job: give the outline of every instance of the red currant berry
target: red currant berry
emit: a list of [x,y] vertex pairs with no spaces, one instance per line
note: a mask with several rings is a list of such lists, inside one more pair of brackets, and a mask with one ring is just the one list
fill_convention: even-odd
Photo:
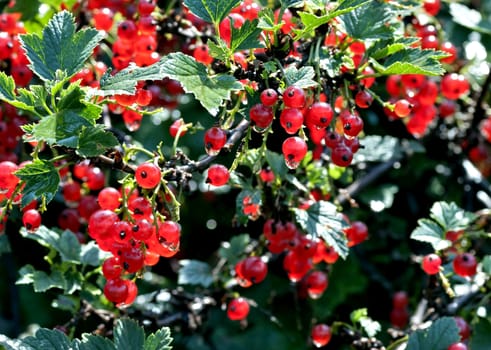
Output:
[[116,257],[112,256],[112,257],[106,259],[102,265],[102,272],[105,278],[109,280],[111,279],[115,279],[120,277],[123,270],[118,257]]
[[425,10],[429,15],[436,16],[440,10],[441,3],[440,0],[424,0],[423,5],[424,10]]
[[264,90],[263,90],[260,95],[260,99],[261,103],[265,106],[272,106],[276,104],[279,98],[278,94],[275,89],[269,88]]
[[369,107],[372,103],[374,98],[373,97],[368,91],[364,90],[360,90],[355,96],[355,102],[358,107],[364,109]]
[[313,328],[311,332],[311,336],[314,346],[319,347],[317,348],[322,347],[326,345],[330,342],[332,336],[332,332],[330,327],[328,325],[324,324],[318,324],[313,327]]
[[407,292],[403,291],[396,291],[392,296],[392,304],[394,309],[406,309],[409,303],[409,300]]
[[297,108],[301,109],[305,106],[306,100],[306,98],[304,90],[296,86],[288,86],[290,87],[286,88],[283,94],[283,100],[285,107],[292,108]]
[[353,152],[350,147],[346,146],[344,142],[340,142],[332,149],[331,158],[332,163],[338,166],[342,167],[346,167],[350,165],[352,161],[353,157]]
[[411,112],[413,106],[408,100],[404,99],[399,99],[394,105],[394,113],[400,118],[408,116]]
[[137,247],[133,247],[129,246],[127,249],[123,249],[120,256],[121,264],[125,270],[129,273],[135,273],[143,268],[144,264],[145,253],[141,249]]
[[442,263],[441,259],[438,255],[434,254],[429,254],[425,256],[424,257],[422,261],[422,267],[426,274],[431,275],[433,275],[439,273],[441,264]]
[[286,139],[285,140],[282,145],[282,152],[284,156],[286,164],[288,168],[293,169],[297,168],[300,162],[305,156],[307,152],[308,148],[306,143],[301,137],[293,136]]
[[409,320],[409,314],[407,310],[407,308],[393,308],[390,313],[390,321],[393,327],[401,329],[405,328]]
[[187,131],[187,128],[183,119],[181,117],[173,122],[169,128],[169,133],[173,138],[177,137],[178,132],[180,131],[179,137],[181,137],[185,135]]
[[124,280],[119,278],[107,280],[104,289],[104,294],[108,300],[114,303],[121,303],[125,301],[128,295],[128,287]]
[[368,229],[364,222],[358,221],[353,221],[350,227],[346,228],[344,231],[348,240],[348,246],[351,247],[361,243],[367,239],[368,237]]
[[138,29],[135,22],[131,20],[128,19],[123,21],[118,25],[117,32],[118,37],[122,40],[128,41],[132,41],[136,40],[138,32]]
[[228,170],[224,165],[218,164],[213,164],[208,168],[206,182],[214,186],[221,186],[225,185],[228,181],[230,177],[230,174]]
[[456,256],[453,261],[453,268],[455,273],[460,276],[464,277],[468,277],[476,275],[477,265],[477,261],[474,255],[467,253],[461,253]]
[[193,52],[193,56],[196,60],[198,62],[202,63],[206,65],[210,65],[213,61],[214,60],[213,58],[210,54],[208,45],[205,44],[201,44],[196,46]]
[[99,192],[97,200],[101,209],[106,209],[114,211],[115,210],[120,207],[121,201],[121,193],[116,189],[112,187],[106,187]]
[[288,134],[294,134],[302,127],[304,118],[301,110],[294,108],[286,108],[281,111],[280,117],[280,124]]
[[441,92],[444,97],[451,100],[455,100],[459,98],[468,92],[470,88],[469,82],[467,80],[463,75],[455,73],[451,73],[444,76],[441,81]]
[[226,132],[222,129],[218,127],[212,127],[205,132],[204,140],[205,148],[207,154],[212,155],[217,155],[226,143],[227,139]]
[[467,345],[461,342],[457,343],[455,343],[449,346],[448,349],[449,350],[468,350],[468,349]]
[[328,280],[327,276],[324,272],[320,271],[312,271],[305,279],[305,281],[307,288],[308,295],[313,299],[317,299],[321,297],[328,285]]
[[333,117],[333,111],[331,105],[325,102],[314,102],[309,109],[306,116],[306,124],[310,126],[311,125],[318,128],[325,128],[330,125]]
[[38,210],[34,209],[29,209],[23,213],[23,217],[22,218],[23,224],[27,231],[31,233],[35,232],[39,227],[41,225],[41,221],[42,219],[40,214]]
[[348,136],[353,137],[357,136],[363,129],[364,124],[363,121],[360,116],[354,113],[345,113],[341,115],[341,121],[343,126],[344,134]]
[[442,51],[446,52],[450,56],[441,59],[440,61],[443,63],[450,64],[454,63],[457,58],[457,50],[454,44],[446,40],[446,42],[442,43],[439,49]]
[[227,307],[227,315],[230,320],[242,320],[246,318],[249,313],[250,309],[250,308],[249,304],[246,299],[245,299],[241,297],[234,299],[230,301]]
[[243,260],[240,271],[243,278],[255,284],[262,282],[265,278],[267,274],[268,270],[267,265],[260,257],[255,256],[251,256]]
[[152,189],[156,187],[160,183],[161,179],[161,173],[160,168],[156,165],[152,163],[143,163],[138,166],[135,172],[135,178],[138,185],[143,188],[148,189]]
[[257,104],[250,108],[249,114],[250,118],[253,125],[255,131],[260,132],[264,131],[272,122],[274,117],[273,113],[272,108],[267,106],[263,104]]
[[142,16],[147,16],[151,14],[154,10],[156,6],[155,0],[139,0],[137,9],[138,9],[139,14]]
[[454,318],[457,326],[459,329],[459,334],[461,338],[460,340],[463,341],[468,340],[471,334],[471,329],[469,325],[466,320],[459,316],[455,316]]
[[297,282],[303,278],[312,268],[312,260],[301,256],[294,251],[289,251],[286,255],[283,261],[283,267],[287,274],[291,282]]

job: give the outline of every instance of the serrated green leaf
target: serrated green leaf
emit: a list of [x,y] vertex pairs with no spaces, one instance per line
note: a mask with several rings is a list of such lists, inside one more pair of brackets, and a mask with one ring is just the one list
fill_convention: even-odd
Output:
[[366,55],[376,60],[379,60],[402,50],[408,48],[413,44],[419,41],[419,38],[411,37],[402,37],[395,40],[382,40],[378,41],[371,47],[367,51]]
[[224,41],[220,38],[218,38],[216,43],[210,40],[207,45],[208,45],[209,49],[209,54],[214,58],[225,61],[225,60],[232,55],[232,52],[225,41]]
[[325,201],[319,201],[311,205],[307,210],[296,208],[293,209],[297,223],[308,233],[314,237],[320,237],[328,244],[344,259],[347,257],[349,250],[347,244],[346,234],[342,230],[348,226],[341,214],[337,210],[336,206],[332,203]]
[[37,241],[41,245],[48,248],[52,248],[58,251],[58,243],[60,236],[59,234],[43,225],[42,225],[33,233],[28,232],[23,226],[19,231],[21,235],[25,238],[31,239]]
[[445,233],[442,227],[435,222],[431,220],[427,219],[418,219],[418,226],[411,232],[410,238],[418,241],[430,243],[435,250],[442,250],[448,248],[452,243],[444,239]]
[[93,126],[87,127],[82,127],[78,140],[78,145],[76,151],[77,154],[83,157],[94,157],[105,153],[107,150],[119,145],[117,138],[111,132],[105,131],[103,125],[96,125],[94,128]]
[[326,71],[329,76],[333,78],[340,75],[341,67],[344,66],[349,67],[353,66],[353,62],[352,58],[342,52],[335,52],[334,55],[331,51],[325,50],[322,51],[319,63],[321,68]]
[[172,340],[170,329],[167,326],[158,330],[154,333],[149,335],[145,341],[144,345],[143,350],[171,350],[172,348],[171,344]]
[[302,5],[304,1],[302,0],[280,0],[281,6],[281,7],[285,8],[296,7]]
[[33,280],[32,284],[35,292],[39,293],[47,291],[48,289],[57,288],[65,290],[66,285],[66,281],[61,271],[59,270],[53,270],[50,275],[43,271],[35,271],[33,274]]
[[305,89],[310,87],[314,87],[319,84],[314,80],[315,76],[315,72],[312,66],[304,66],[298,69],[293,65],[286,68],[284,72],[284,77],[285,81],[288,86],[294,85],[301,88]]
[[57,193],[60,181],[60,177],[58,172],[54,165],[51,162],[38,159],[26,164],[20,169],[15,174],[26,184],[22,192],[23,193],[21,203],[22,208],[33,201],[35,199],[42,199],[49,203]]
[[92,124],[95,124],[95,120],[99,118],[102,112],[102,107],[98,105],[89,102],[85,99],[86,93],[80,86],[78,82],[69,85],[67,89],[62,91],[59,102],[57,106],[58,112],[65,112],[70,111],[71,113],[75,113],[88,121]]
[[407,350],[447,350],[450,345],[459,341],[460,337],[458,328],[453,317],[444,317],[437,320],[427,329],[414,331],[410,336],[407,346]]
[[344,27],[348,35],[354,39],[363,40],[372,40],[389,39],[393,37],[393,28],[390,24],[396,17],[390,6],[383,2],[375,0],[371,0],[340,16],[338,18],[344,25]]
[[205,21],[211,23],[217,24],[227,17],[231,10],[235,7],[239,5],[241,0],[184,0],[184,5],[194,14]]
[[135,320],[125,318],[117,320],[114,330],[114,342],[116,349],[133,349],[138,350],[143,348],[145,335],[143,329]]
[[259,41],[259,36],[262,30],[258,26],[258,20],[256,19],[252,21],[246,20],[240,28],[231,27],[231,37],[230,48],[232,52],[236,52],[242,50],[246,50],[250,49],[261,48],[265,46]]
[[56,113],[43,118],[36,124],[32,127],[32,138],[37,141],[44,141],[51,145],[58,145],[73,148],[77,148],[79,134],[83,127],[89,127],[93,125],[84,118],[72,111],[68,111],[60,113]]
[[196,61],[193,57],[180,53],[172,53],[167,55],[164,63],[162,67],[162,72],[165,77],[177,80],[181,83],[185,91],[193,94],[208,111],[211,115],[217,115],[219,108],[225,100],[229,100],[231,92],[235,90],[241,90],[242,86],[235,78],[229,75],[219,74],[209,77],[206,66]]
[[405,48],[407,49],[400,50],[387,58],[383,65],[373,61],[374,67],[379,73],[384,75],[407,74],[420,74],[432,76],[436,76],[441,75],[445,72],[440,61],[441,58],[447,57],[447,54],[440,51],[436,51],[431,49],[427,49],[423,50],[419,48]]
[[28,111],[34,111],[34,105],[29,104],[23,97],[20,101],[18,96],[15,93],[15,81],[11,76],[7,76],[3,71],[0,71],[0,100],[8,103],[20,109]]
[[180,267],[178,274],[178,284],[183,284],[200,285],[206,288],[210,286],[213,283],[214,279],[211,268],[207,263],[201,261],[184,259],[179,262]]
[[222,242],[222,244],[218,251],[218,255],[222,258],[227,260],[231,265],[235,265],[238,261],[242,259],[245,249],[250,243],[250,236],[247,234],[241,234],[231,238],[230,242]]
[[450,3],[450,13],[454,22],[459,24],[464,27],[480,33],[491,35],[491,23],[488,19],[484,19],[481,13],[475,9],[471,9],[463,4],[459,3]]
[[96,335],[90,334],[84,333],[86,334],[82,334],[82,338],[80,340],[78,339],[75,340],[72,345],[74,350],[116,350],[114,343],[110,340],[106,338]]
[[67,335],[58,330],[51,330],[43,328],[37,330],[34,336],[28,336],[22,340],[23,344],[29,346],[33,349],[38,350],[44,350],[48,349],[57,350],[70,350],[71,343]]
[[63,275],[65,283],[64,284],[64,292],[69,295],[73,294],[77,291],[82,289],[82,286],[84,278],[82,274],[78,271],[71,269],[67,270],[69,271],[65,271]]
[[430,213],[431,218],[433,219],[441,225],[445,231],[456,231],[460,230],[465,229],[469,226],[472,221],[476,220],[477,216],[473,213],[467,212],[459,207],[453,202],[448,203],[441,201],[433,204]]
[[65,71],[68,79],[82,69],[85,62],[92,54],[93,50],[104,37],[104,34],[92,28],[85,29],[75,32],[74,16],[68,11],[63,11],[56,14],[48,23],[41,35],[35,34],[26,34],[20,36],[21,44],[30,62],[30,67],[37,76],[44,81],[56,80],[56,74],[57,70]]
[[283,21],[280,21],[280,23],[276,23],[276,20],[272,9],[268,8],[264,8],[259,12],[258,17],[259,21],[258,22],[257,27],[264,30],[269,31],[276,32],[281,29],[282,25],[283,25]]
[[57,249],[61,257],[64,262],[80,263],[80,259],[81,247],[80,243],[74,233],[66,229],[61,235],[58,240]]
[[16,283],[20,285],[29,284],[33,283],[34,274],[36,270],[33,266],[28,264],[24,266],[18,271],[19,277]]
[[100,88],[94,91],[93,92],[97,95],[108,96],[118,94],[128,94],[133,95],[136,91],[136,86],[139,81],[152,80],[160,80],[164,77],[161,72],[162,68],[166,61],[166,57],[164,57],[157,62],[151,65],[144,67],[140,67],[132,65],[120,71],[113,75],[111,75],[109,70],[102,76],[100,83]]

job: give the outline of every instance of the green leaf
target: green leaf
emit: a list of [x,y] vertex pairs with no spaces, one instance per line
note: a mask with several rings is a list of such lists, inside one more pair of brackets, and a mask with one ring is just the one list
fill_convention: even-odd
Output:
[[236,52],[242,50],[246,50],[250,49],[261,48],[265,46],[259,41],[259,37],[262,30],[261,28],[258,28],[258,20],[256,19],[252,21],[247,20],[240,28],[231,27],[231,37],[230,48],[232,52]]
[[259,21],[258,22],[257,27],[264,30],[269,31],[276,32],[282,28],[283,22],[277,23],[272,9],[268,8],[264,8],[259,12],[258,17]]
[[58,242],[58,250],[63,261],[65,262],[80,263],[80,259],[81,247],[80,243],[74,233],[68,230],[67,230],[62,233]]
[[105,259],[109,256],[109,253],[102,251],[97,244],[93,241],[89,241],[88,243],[81,246],[81,256],[80,260],[81,264],[85,265],[94,266],[100,266]]
[[51,145],[59,145],[72,148],[76,148],[78,144],[78,137],[83,127],[88,127],[92,125],[89,121],[72,111],[66,111],[68,112],[56,113],[43,118],[32,129],[32,138],[37,141],[44,141]]
[[359,323],[365,332],[369,337],[375,336],[381,329],[381,325],[377,322],[372,320],[369,316],[366,308],[362,308],[354,311],[350,314],[350,318],[353,324]]
[[133,95],[136,91],[136,86],[139,81],[152,80],[160,80],[164,77],[161,71],[166,61],[166,57],[163,57],[161,60],[149,66],[143,67],[132,65],[120,71],[113,75],[111,75],[109,70],[102,76],[100,83],[100,89],[93,91],[94,94],[99,95],[106,96],[118,94],[128,94]]
[[5,350],[33,350],[33,348],[29,346],[22,343],[22,340],[18,339],[10,339],[4,335],[0,333],[0,346]]
[[75,32],[74,18],[69,11],[63,11],[56,14],[48,23],[44,29],[42,35],[34,34],[26,34],[20,36],[21,44],[30,62],[30,66],[34,73],[40,78],[45,81],[52,80],[56,80],[56,72],[58,70],[65,71],[68,79],[82,69],[85,62],[92,54],[93,50],[104,37],[104,34],[92,28],[85,29]]
[[389,6],[383,2],[375,0],[371,0],[338,17],[343,24],[348,35],[354,39],[363,40],[371,40],[388,39],[392,38],[394,29],[390,24],[397,17]]
[[444,74],[445,71],[440,62],[441,58],[447,57],[447,54],[440,51],[436,51],[432,49],[406,48],[389,56],[383,65],[373,61],[374,67],[379,73],[384,75],[405,74],[420,74],[432,76],[436,76]]
[[307,210],[296,208],[293,209],[297,223],[308,233],[315,237],[320,237],[328,244],[344,259],[347,257],[349,250],[347,244],[346,236],[343,231],[348,225],[343,218],[341,213],[338,212],[335,205],[326,201],[319,201],[311,205]]
[[80,310],[80,298],[77,296],[59,294],[57,297],[52,303],[51,305],[56,308],[73,313],[74,314],[78,311]]
[[201,261],[195,260],[189,260],[186,259],[179,261],[180,267],[178,275],[178,284],[183,284],[200,285],[206,288],[210,286],[213,283],[214,279],[211,268],[207,263]]
[[19,100],[18,96],[16,96],[15,91],[15,82],[12,76],[8,76],[2,71],[0,71],[0,100],[4,101],[20,109],[28,111],[34,111],[34,105],[29,103],[23,99]]
[[49,275],[43,271],[35,271],[32,277],[33,283],[32,281],[33,287],[35,292],[39,293],[47,291],[49,289],[54,288],[65,289],[66,285],[66,281],[63,275],[60,270],[55,270]]
[[184,0],[184,5],[189,8],[190,11],[197,16],[207,22],[217,24],[227,17],[231,10],[235,7],[239,5],[241,0]]
[[24,207],[35,199],[41,199],[48,203],[52,200],[57,193],[60,181],[59,173],[51,162],[38,159],[26,164],[15,173],[25,184],[22,194],[21,207]]
[[77,154],[83,157],[94,157],[105,153],[107,150],[117,146],[119,143],[116,137],[111,132],[105,131],[103,125],[97,125],[94,127],[87,127],[83,126],[79,136],[77,149],[76,150]]
[[419,38],[411,37],[401,37],[401,38],[386,40],[379,40],[372,46],[368,49],[366,55],[372,58],[372,59],[379,60],[402,50],[408,48],[413,44],[419,41]]
[[125,318],[117,320],[114,330],[114,343],[116,349],[131,349],[138,350],[143,348],[145,335],[142,327],[135,321],[130,319]]
[[444,317],[437,320],[427,329],[414,331],[410,336],[407,346],[407,350],[447,350],[450,345],[459,341],[460,337],[458,328],[453,317]]
[[228,47],[227,43],[220,38],[217,38],[217,43],[214,42],[210,40],[207,44],[209,48],[209,54],[216,59],[225,61],[226,60],[233,54],[232,50]]
[[208,111],[211,115],[217,115],[219,108],[225,100],[229,100],[231,91],[242,89],[242,85],[232,76],[224,74],[219,74],[209,77],[206,66],[196,61],[193,57],[180,53],[172,53],[166,56],[162,69],[163,76],[177,80],[181,83],[185,91],[193,94]]
[[70,350],[71,346],[70,345],[71,343],[67,335],[57,330],[51,330],[43,328],[37,330],[34,336],[29,336],[23,339],[22,341],[25,345],[29,346],[33,349],[40,350],[52,349],[53,350]]
[[110,340],[106,338],[96,335],[84,333],[79,341],[79,339],[75,340],[72,345],[74,350],[116,350],[114,343]]
[[251,240],[249,234],[241,234],[231,238],[230,242],[222,242],[222,244],[218,251],[218,255],[222,258],[227,260],[231,265],[235,265],[239,261],[241,260],[245,251],[247,246],[249,245]]
[[491,255],[487,255],[483,258],[482,263],[482,268],[483,272],[489,275],[491,275]]
[[315,72],[312,66],[304,66],[299,69],[292,65],[285,69],[284,74],[285,81],[288,86],[294,85],[301,88],[305,89],[310,87],[314,87],[319,84],[314,80],[315,76]]
[[36,271],[33,266],[28,264],[19,269],[18,274],[19,272],[19,277],[20,276],[16,282],[17,285],[29,284],[33,283],[34,274]]
[[441,201],[433,204],[432,208],[430,210],[430,216],[442,226],[445,231],[456,231],[468,228],[468,227],[473,221],[477,219],[477,217],[474,213],[467,212],[459,207],[453,202],[449,203]]
[[463,4],[457,3],[450,3],[450,13],[454,22],[459,24],[464,27],[480,33],[491,35],[491,23],[488,19],[484,19],[481,13],[477,10],[471,9]]
[[169,327],[164,327],[149,335],[145,341],[144,345],[143,350],[171,350],[172,348],[171,343],[173,339],[172,339]]
[[433,221],[428,219],[418,219],[418,226],[411,232],[410,238],[418,241],[430,243],[435,250],[442,250],[448,248],[452,243],[448,241],[444,238],[445,232],[440,225]]
[[273,152],[269,150],[266,150],[265,154],[266,160],[268,164],[271,168],[276,177],[283,178],[287,174],[289,170],[286,165],[284,159],[284,158],[281,154]]

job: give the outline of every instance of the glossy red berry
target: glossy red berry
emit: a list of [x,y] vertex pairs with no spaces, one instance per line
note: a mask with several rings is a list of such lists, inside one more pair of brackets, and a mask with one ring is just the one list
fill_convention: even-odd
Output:
[[390,321],[393,327],[401,329],[405,328],[409,320],[409,314],[407,308],[393,308],[390,313]]
[[104,288],[104,294],[108,300],[114,303],[121,303],[125,301],[128,295],[128,287],[124,280],[119,278],[111,279],[106,281]]
[[328,325],[324,324],[318,324],[313,327],[313,328],[311,332],[311,336],[314,346],[318,347],[322,347],[326,345],[330,342],[332,336],[332,332],[330,327]]
[[106,31],[107,32],[111,30],[113,24],[114,16],[114,12],[109,8],[103,8],[99,9],[95,9],[93,13],[94,27],[98,30]]
[[143,188],[147,189],[151,189],[156,187],[160,183],[161,179],[161,173],[160,168],[156,165],[152,163],[143,163],[138,166],[135,172],[135,178],[138,185]]
[[133,21],[128,19],[119,23],[117,30],[118,37],[122,40],[131,41],[136,40],[138,32],[137,24]]
[[145,253],[138,247],[134,247],[130,246],[126,249],[123,249],[121,253],[120,258],[123,269],[130,273],[134,273],[142,269],[144,265]]
[[309,126],[313,126],[319,128],[325,128],[330,125],[334,114],[331,105],[325,102],[314,102],[308,110],[306,117],[306,124]]
[[230,174],[228,170],[224,165],[220,164],[213,164],[208,168],[206,182],[214,186],[221,186],[225,185],[228,181],[230,177]]
[[204,140],[205,148],[207,154],[212,155],[217,155],[226,143],[227,139],[226,132],[222,129],[218,127],[212,127],[205,132]]
[[99,205],[102,209],[115,210],[120,207],[121,201],[121,193],[116,189],[112,187],[106,187],[99,192],[97,200],[99,204]]
[[265,106],[272,106],[276,104],[279,98],[277,91],[271,88],[270,88],[263,90],[260,95],[260,99],[262,104]]
[[40,227],[42,218],[41,219],[41,215],[38,210],[34,209],[29,209],[23,213],[22,221],[24,226],[28,232],[34,232]]
[[187,128],[183,119],[181,117],[173,122],[169,128],[169,133],[173,138],[177,137],[178,132],[180,131],[179,137],[181,137],[185,135],[187,131]]
[[355,102],[357,106],[358,107],[364,109],[369,107],[372,103],[374,98],[373,97],[368,91],[364,90],[360,90],[355,96]]
[[283,261],[283,268],[287,273],[288,277],[292,282],[296,282],[300,280],[309,272],[312,267],[312,259],[306,258],[301,256],[294,251],[289,251],[286,255]]
[[286,165],[291,169],[297,168],[300,162],[305,156],[307,152],[308,148],[306,143],[301,137],[293,136],[286,139],[285,140],[282,145],[282,152],[284,156]]
[[474,255],[470,253],[461,253],[456,256],[453,261],[453,266],[454,272],[458,275],[463,277],[467,277],[474,276],[477,270],[477,261]]
[[214,60],[212,56],[210,54],[208,45],[204,44],[200,44],[195,47],[195,48],[193,52],[193,56],[196,60],[198,62],[202,63],[206,65],[210,65],[213,61]]
[[246,318],[249,313],[250,309],[249,303],[248,303],[246,299],[240,297],[238,298],[232,299],[229,303],[227,307],[227,315],[230,320],[242,320]]
[[409,300],[407,292],[403,291],[396,291],[392,296],[392,304],[394,309],[406,309],[409,303]]
[[351,247],[361,243],[367,239],[368,237],[368,229],[365,223],[364,223],[360,221],[353,221],[350,227],[346,228],[344,231],[348,240],[348,246]]
[[343,126],[344,134],[350,137],[354,137],[359,135],[359,133],[363,130],[363,126],[364,126],[363,120],[358,114],[352,113],[345,113],[341,115],[341,121]]
[[267,265],[260,257],[256,256],[253,256],[243,259],[239,269],[241,277],[248,281],[249,281],[255,284],[262,282],[265,278],[267,274],[268,270]]
[[297,108],[286,108],[281,111],[280,117],[280,123],[284,130],[289,134],[295,134],[302,127],[304,119],[303,114],[301,110]]
[[260,132],[262,131],[270,125],[274,117],[273,113],[272,108],[267,106],[263,104],[257,104],[250,108],[249,114],[254,130]]
[[300,109],[304,107],[306,102],[306,98],[304,90],[296,86],[290,86],[285,89],[285,90],[283,94],[283,102],[285,106],[285,107],[292,108],[298,108]]
[[441,259],[438,255],[434,254],[429,254],[425,256],[424,255],[422,262],[422,268],[425,272],[425,273],[429,275],[433,275],[439,273],[441,264],[442,263]]
[[156,7],[156,1],[154,0],[139,0],[137,9],[138,9],[139,14],[142,16],[147,16],[151,14],[154,10]]
[[451,100],[455,100],[466,94],[470,90],[470,85],[466,78],[462,74],[452,73],[444,76],[441,81],[441,92],[444,97]]
[[459,316],[455,316],[454,318],[457,326],[459,330],[459,334],[461,338],[460,340],[463,341],[468,340],[471,334],[471,329],[467,321],[461,317]]
[[457,49],[454,44],[448,41],[441,43],[439,50],[443,51],[450,55],[449,56],[441,59],[440,61],[447,64],[451,64],[455,62],[457,58]]
[[305,281],[307,288],[308,295],[313,299],[317,299],[321,297],[328,285],[328,277],[324,272],[320,271],[314,271],[305,276]]
[[449,346],[448,349],[449,350],[468,350],[468,349],[467,345],[461,342],[457,343],[455,343]]
[[404,99],[399,99],[401,100],[396,101],[394,105],[394,113],[400,118],[408,116],[411,112],[413,106],[408,100]]
[[440,10],[441,2],[441,0],[424,0],[423,5],[424,10],[425,10],[429,15],[436,16]]
[[120,277],[123,270],[119,258],[117,257],[112,256],[112,257],[107,258],[102,265],[102,271],[105,278],[109,280],[111,279],[115,279]]
[[346,146],[344,142],[340,142],[332,149],[331,158],[332,163],[338,166],[342,167],[346,167],[350,165],[352,161],[353,157],[353,152],[350,147]]

